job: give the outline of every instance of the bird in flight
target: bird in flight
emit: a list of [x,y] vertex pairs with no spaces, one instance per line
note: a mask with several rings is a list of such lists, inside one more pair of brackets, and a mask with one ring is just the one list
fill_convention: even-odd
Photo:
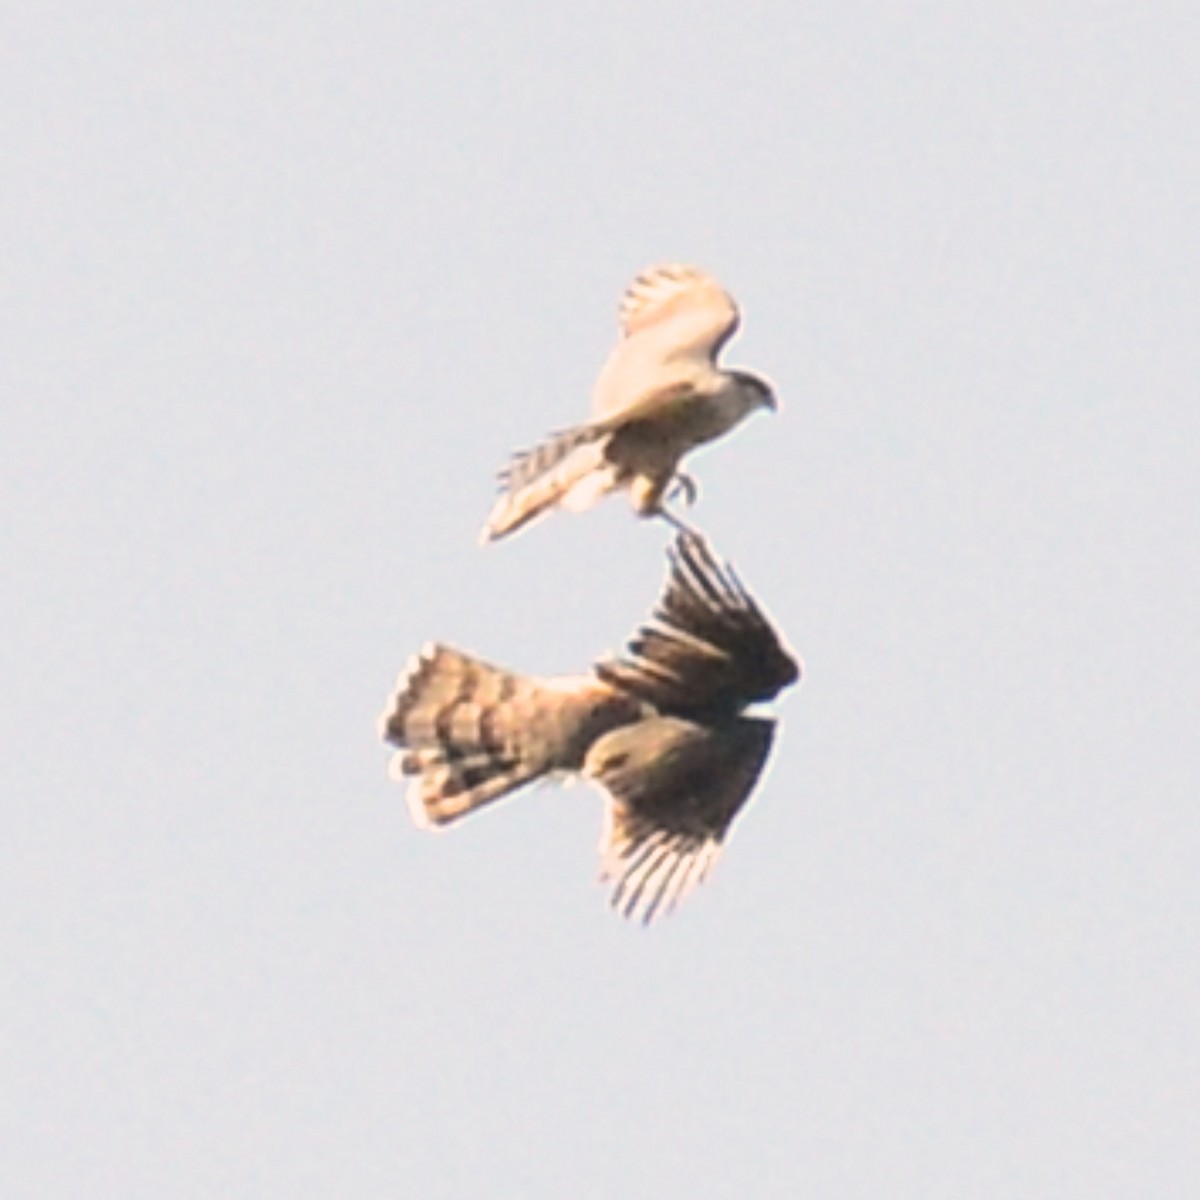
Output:
[[408,802],[414,822],[421,828],[442,827],[548,774],[576,775],[598,783],[606,795],[601,878],[613,885],[611,905],[624,915],[648,921],[670,910],[709,873],[733,820],[747,800],[768,757],[776,727],[773,718],[745,714],[748,705],[769,700],[800,677],[800,666],[729,565],[719,563],[702,535],[683,530],[670,547],[668,580],[650,619],[635,633],[622,657],[601,659],[583,676],[544,678],[521,676],[440,644],[431,644],[409,662],[379,721],[380,737],[399,749],[391,764],[392,777],[408,783]]
[[710,276],[691,266],[661,265],[646,270],[628,287],[619,309],[620,338],[600,374],[593,394],[593,415],[586,423],[558,432],[539,445],[516,454],[500,474],[501,491],[480,537],[483,543],[500,539],[557,507],[583,512],[613,490],[628,490],[633,510],[641,516],[663,515],[680,529],[684,525],[664,509],[664,502],[676,486],[690,503],[696,496],[695,483],[678,469],[682,457],[698,446],[724,435],[757,408],[776,409],[773,388],[758,375],[717,366],[717,355],[739,327],[739,311],[731,296]]

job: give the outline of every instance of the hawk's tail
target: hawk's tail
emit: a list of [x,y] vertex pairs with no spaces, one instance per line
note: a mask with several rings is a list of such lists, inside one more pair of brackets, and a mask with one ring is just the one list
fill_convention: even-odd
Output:
[[556,507],[583,512],[618,485],[615,467],[604,457],[609,430],[597,425],[583,425],[558,432],[536,447],[517,453],[499,475],[502,492],[486,522],[480,540],[484,542],[494,541],[518,529]]
[[421,827],[445,825],[555,770],[579,770],[588,747],[599,735],[636,713],[637,707],[591,677],[541,680],[510,673],[443,645],[430,644],[407,665],[379,722],[380,736],[400,749],[390,767],[394,778],[412,777],[407,798],[414,821]]
[[525,755],[519,728],[519,712],[529,707],[536,684],[442,645],[429,645],[408,664],[379,722],[381,737],[402,750],[393,759],[391,770],[394,777],[413,776],[407,797],[414,821],[421,827],[445,825],[529,782],[544,770],[535,756]]

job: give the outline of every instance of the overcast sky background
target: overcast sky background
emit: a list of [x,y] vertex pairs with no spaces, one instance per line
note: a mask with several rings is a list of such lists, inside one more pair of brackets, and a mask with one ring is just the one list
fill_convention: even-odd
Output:
[[[0,431],[3,665],[0,1191],[8,1197],[870,1197],[1191,1197],[1200,1174],[1198,610],[1200,483],[1200,21],[1193,4],[681,3],[251,5],[39,4],[5,17],[0,78]],[[528,672],[573,672],[622,642],[658,595],[668,532],[612,503],[483,550],[474,543],[507,452],[583,416],[631,274],[664,258],[701,263],[735,291],[747,317],[727,359],[771,376],[783,403],[691,461],[702,492],[694,513],[806,660],[805,682],[781,698],[782,737],[713,879],[649,932],[610,915],[595,880],[601,801],[586,787],[525,794],[439,838],[413,829],[373,725],[405,657],[434,637]]]

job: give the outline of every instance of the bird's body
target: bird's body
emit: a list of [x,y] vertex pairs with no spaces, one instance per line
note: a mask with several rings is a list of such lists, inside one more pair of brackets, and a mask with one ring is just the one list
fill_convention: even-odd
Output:
[[732,299],[711,277],[689,266],[659,266],[642,273],[627,290],[620,309],[621,336],[596,382],[591,420],[556,434],[531,450],[518,453],[500,476],[502,490],[482,534],[485,542],[503,537],[557,507],[580,512],[611,492],[627,488],[634,511],[645,517],[660,513],[666,491],[680,475],[679,463],[690,450],[724,435],[756,408],[776,406],[771,388],[755,374],[721,368],[716,357],[739,324],[739,312]]
[[381,735],[401,750],[393,759],[393,775],[411,778],[408,799],[415,822],[424,827],[445,825],[547,774],[572,773],[597,782],[609,795],[602,850],[604,877],[616,880],[614,903],[625,913],[649,918],[674,904],[707,874],[734,817],[746,800],[770,751],[775,722],[743,712],[750,703],[769,699],[800,676],[798,665],[731,570],[717,563],[703,538],[687,533],[676,540],[667,587],[651,620],[632,639],[626,657],[600,661],[588,675],[543,680],[513,674],[444,646],[431,645],[409,665],[380,721]]

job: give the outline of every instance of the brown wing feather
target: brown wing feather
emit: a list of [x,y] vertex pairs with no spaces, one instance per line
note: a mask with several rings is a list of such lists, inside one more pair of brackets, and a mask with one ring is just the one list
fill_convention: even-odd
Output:
[[602,846],[602,878],[615,883],[611,904],[626,916],[637,916],[646,922],[670,910],[708,874],[733,820],[746,801],[767,759],[774,735],[774,721],[743,716],[713,726],[667,717],[647,719],[604,736],[589,753],[583,771],[609,791],[610,800]]
[[662,712],[688,716],[737,712],[752,702],[767,700],[799,678],[800,667],[730,566],[719,564],[705,538],[697,534],[680,532],[670,552],[670,570],[667,583],[650,621],[633,635],[624,658],[602,661],[593,668],[600,679],[651,703]]

